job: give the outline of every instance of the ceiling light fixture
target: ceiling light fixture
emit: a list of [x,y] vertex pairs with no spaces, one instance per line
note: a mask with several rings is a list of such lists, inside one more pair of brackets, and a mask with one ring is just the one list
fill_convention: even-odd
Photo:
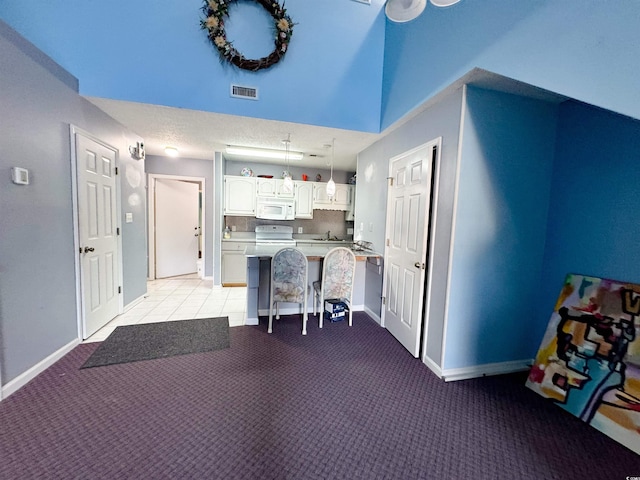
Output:
[[280,150],[273,150],[248,147],[230,146],[226,146],[226,153],[233,155],[243,156],[257,158],[268,159],[291,160],[302,160],[304,155],[300,152],[288,152]]
[[459,2],[461,0],[430,0],[433,5],[440,7],[445,7],[453,5]]
[[392,22],[402,23],[410,21],[418,17],[422,13],[425,8],[427,0],[388,0],[385,7],[385,14]]
[[334,157],[335,147],[335,137],[332,141],[331,167],[330,174],[330,178],[327,184],[326,189],[327,196],[332,199],[336,192],[336,185],[334,181],[332,176],[333,170]]
[[170,146],[166,146],[164,152],[165,150],[165,154],[171,157],[177,157],[179,153],[178,149],[175,147]]

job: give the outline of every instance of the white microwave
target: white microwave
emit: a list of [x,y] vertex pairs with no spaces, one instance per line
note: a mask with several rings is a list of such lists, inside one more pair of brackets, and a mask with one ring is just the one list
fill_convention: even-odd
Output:
[[288,198],[258,197],[256,204],[256,218],[274,220],[294,220],[295,214],[294,199]]

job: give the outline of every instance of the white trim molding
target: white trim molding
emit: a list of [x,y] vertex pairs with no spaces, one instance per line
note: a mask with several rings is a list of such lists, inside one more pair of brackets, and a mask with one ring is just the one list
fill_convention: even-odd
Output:
[[451,369],[444,369],[440,368],[433,359],[425,356],[423,362],[435,375],[447,382],[452,381],[462,380],[494,375],[513,373],[528,370],[533,363],[534,359],[529,359],[514,361],[485,364],[481,365]]
[[[362,310],[363,311],[370,317],[379,325],[382,326],[382,321],[381,317],[374,312],[369,308],[365,305]],[[355,309],[354,307],[354,311],[357,311],[356,307]]]
[[522,360],[485,364],[474,366],[450,369],[442,369],[439,376],[446,381],[453,381],[462,380],[494,375],[513,373],[528,370],[533,363],[533,359],[524,359]]
[[21,388],[38,375],[43,372],[81,343],[78,339],[74,339],[74,340],[41,361],[2,387],[2,393],[1,398],[5,399],[10,395],[14,393]]

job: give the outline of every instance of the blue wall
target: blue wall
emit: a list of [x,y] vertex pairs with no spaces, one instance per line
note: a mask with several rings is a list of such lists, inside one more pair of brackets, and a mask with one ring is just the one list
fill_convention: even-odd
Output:
[[467,91],[467,108],[464,120],[451,273],[448,316],[445,341],[444,368],[451,369],[531,358],[540,339],[531,335],[532,311],[537,304],[545,239],[556,130],[557,106],[521,97],[469,87]]
[[[286,7],[296,25],[290,47],[284,59],[272,68],[258,72],[247,72],[222,63],[199,26],[201,1],[149,0],[111,0],[98,3],[84,0],[53,2],[38,0],[1,0],[0,17],[73,74],[80,79],[80,93],[85,95],[308,124],[375,132],[379,130],[385,20],[381,1],[375,0],[369,5],[347,0],[323,0],[319,2],[304,0],[287,0]],[[232,6],[226,30],[250,58],[270,53],[272,42],[270,35],[271,17],[261,8],[247,1]],[[259,88],[260,101],[230,99],[229,90],[232,83]],[[249,48],[265,45],[269,51],[254,51]]]
[[640,283],[639,261],[640,257],[640,222],[637,217],[640,210],[640,122],[574,102],[567,102],[560,108],[559,135],[552,187],[547,242],[543,267],[544,290],[540,306],[544,309],[539,315],[544,324],[537,334],[541,338],[567,273],[584,274],[630,282]]
[[387,127],[474,67],[478,67],[633,117],[640,118],[640,85],[637,74],[640,69],[640,45],[637,32],[640,19],[640,3],[636,0],[540,0],[532,1],[494,0],[464,0],[448,8],[437,8],[430,4],[419,18],[406,24],[387,23],[386,37],[382,113],[382,126]]

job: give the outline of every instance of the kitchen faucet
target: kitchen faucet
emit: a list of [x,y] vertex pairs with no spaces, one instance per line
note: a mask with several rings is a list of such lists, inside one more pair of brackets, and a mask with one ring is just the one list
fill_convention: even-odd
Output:
[[330,231],[327,231],[327,240],[330,240]]

